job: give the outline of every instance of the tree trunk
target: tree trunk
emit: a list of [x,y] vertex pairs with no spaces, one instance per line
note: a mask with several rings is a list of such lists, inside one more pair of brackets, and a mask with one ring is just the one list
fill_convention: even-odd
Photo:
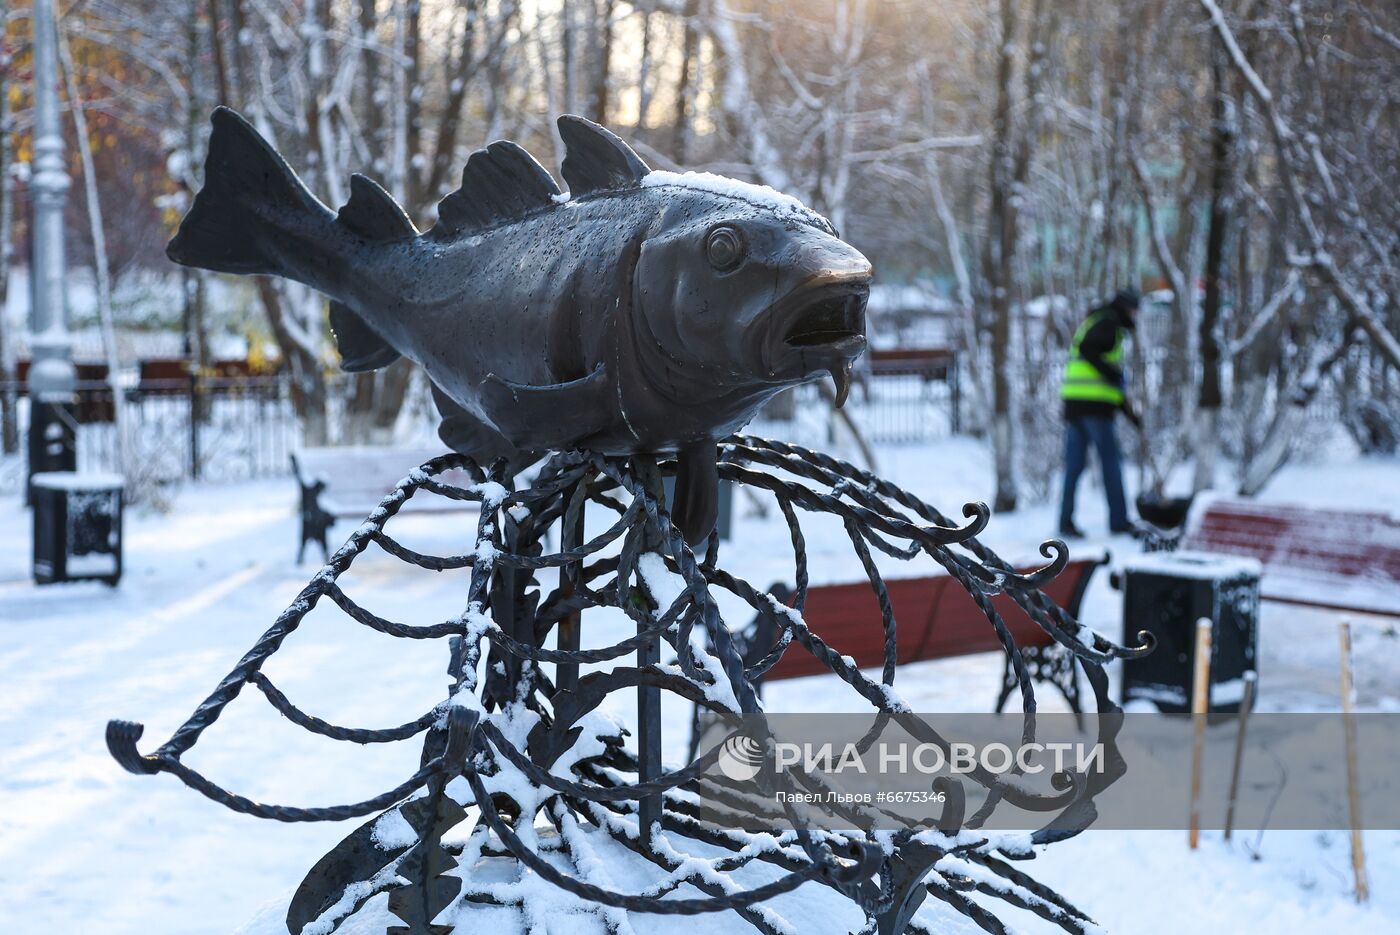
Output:
[[421,153],[422,113],[422,17],[421,0],[405,0],[406,6],[404,24],[404,73],[405,89],[403,142],[407,157],[404,193],[411,211],[427,197],[423,189],[423,174],[414,169]]
[[441,197],[454,168],[457,141],[469,80],[479,66],[474,52],[480,0],[468,0],[464,5],[462,34],[455,43],[460,50],[456,58],[448,56],[451,79],[448,83],[448,93],[438,125],[433,153],[426,178],[419,187],[412,204],[407,206],[411,215],[419,216]]
[[[200,270],[185,266],[182,276],[184,350],[186,357],[193,360],[197,370],[209,367],[210,361],[206,331],[203,279],[205,274]],[[189,74],[188,105],[185,117],[186,178],[181,181],[192,198],[200,185],[195,168],[202,163],[197,157],[204,132],[205,114],[197,80],[197,71],[193,70]],[[186,49],[191,61],[197,61],[200,54],[200,14],[201,0],[190,0],[186,25]],[[203,418],[203,414],[192,410],[191,418]]]
[[1253,497],[1262,491],[1265,486],[1287,463],[1292,454],[1309,406],[1331,369],[1346,356],[1357,335],[1354,331],[1346,335],[1334,350],[1320,361],[1310,364],[1302,375],[1281,393],[1280,405],[1268,432],[1259,446],[1258,454],[1245,466],[1237,492],[1240,496]]
[[989,177],[989,230],[985,246],[984,270],[987,278],[991,319],[992,393],[992,439],[995,473],[994,510],[1015,511],[1017,500],[1014,456],[1015,438],[1013,419],[1013,380],[1010,372],[1011,292],[1016,235],[1015,209],[1011,203],[1013,166],[1012,139],[1014,65],[1015,61],[1016,0],[1001,0],[997,76],[997,102],[993,119]]
[[637,124],[638,134],[645,134],[649,121],[649,113],[653,95],[651,80],[652,68],[652,22],[653,10],[646,8],[641,11],[642,21],[641,47],[638,59],[637,84],[639,98]]
[[692,109],[698,64],[699,29],[696,21],[699,11],[699,0],[687,0],[683,10],[684,30],[675,99],[675,108],[672,124],[671,156],[678,165],[686,164],[691,130]]
[[[422,6],[419,0],[405,0],[398,8],[396,41],[403,48],[395,73],[404,99],[396,102],[396,125],[392,141],[386,137],[382,102],[375,97],[380,75],[379,50],[368,43],[376,34],[376,0],[361,0],[356,27],[366,44],[361,53],[361,67],[366,70],[368,107],[361,128],[370,142],[377,165],[393,165],[402,177],[403,203],[410,216],[421,218],[441,193],[452,171],[468,79],[476,67],[474,42],[480,3],[471,0],[463,5],[463,33],[453,45],[459,50],[455,56],[448,50],[451,78],[431,158],[421,170],[415,168],[422,144],[422,99],[418,88],[423,76]],[[408,386],[412,363],[402,359],[387,369],[352,376],[341,435],[350,444],[382,444],[390,441]]]
[[250,114],[257,114],[257,109],[251,106],[252,65],[249,60],[249,44],[251,40],[250,32],[246,27],[247,21],[246,0],[224,0],[227,4],[233,43],[231,62],[233,80],[228,83],[236,97],[233,102],[249,108]]
[[1212,57],[1213,88],[1211,142],[1211,191],[1204,275],[1204,292],[1198,332],[1201,373],[1194,424],[1193,443],[1196,459],[1193,489],[1197,492],[1212,487],[1219,453],[1219,422],[1222,399],[1219,332],[1227,258],[1226,240],[1233,213],[1234,106],[1229,94],[1226,64],[1216,42]]
[[112,396],[113,416],[118,471],[133,481],[132,498],[135,502],[143,492],[134,472],[136,467],[129,451],[125,395],[120,380],[120,366],[112,304],[110,272],[98,185],[84,105],[80,98],[71,51],[64,29],[61,25],[58,30],[57,45],[62,73],[79,151],[97,291],[97,308],[107,368],[107,382]]
[[276,284],[268,276],[257,276],[254,281],[274,337],[283,354],[284,364],[288,368],[293,406],[302,424],[305,444],[309,446],[325,445],[329,439],[329,429],[327,417],[327,389],[320,361],[308,353],[292,335],[287,323],[285,302]]
[[371,154],[373,170],[380,180],[386,178],[390,164],[384,132],[385,122],[382,101],[379,95],[382,80],[380,64],[382,52],[378,45],[377,30],[378,17],[376,0],[359,0],[357,23],[359,38],[362,44],[360,66],[364,76],[363,110],[360,119],[361,131]]
[[19,451],[17,396],[12,386],[15,376],[10,349],[7,344],[8,322],[6,313],[12,256],[11,247],[13,232],[13,196],[10,178],[12,151],[12,122],[9,75],[12,64],[8,41],[9,0],[0,0],[0,452],[13,455]]
[[577,113],[578,83],[577,42],[574,6],[580,0],[563,0],[558,13],[561,18],[560,37],[560,52],[562,76],[562,111],[566,113]]
[[228,105],[232,98],[232,91],[229,83],[230,71],[225,53],[224,40],[220,27],[221,17],[219,10],[220,0],[208,0],[209,39],[213,57],[215,85],[219,103]]
[[[956,219],[943,191],[941,174],[937,156],[931,153],[925,156],[925,173],[957,283],[956,335],[950,336],[950,341],[962,344],[958,360],[967,370],[965,382],[961,365],[953,378],[964,382],[971,390],[972,399],[963,404],[978,415],[977,422],[986,414],[986,397],[982,363],[978,350],[972,282],[963,250]],[[960,425],[966,423],[954,413],[954,422]]]
[[607,125],[610,103],[610,90],[609,83],[611,66],[613,35],[612,19],[614,14],[615,0],[600,0],[593,8],[593,15],[589,24],[591,85],[588,91],[588,116],[596,123]]

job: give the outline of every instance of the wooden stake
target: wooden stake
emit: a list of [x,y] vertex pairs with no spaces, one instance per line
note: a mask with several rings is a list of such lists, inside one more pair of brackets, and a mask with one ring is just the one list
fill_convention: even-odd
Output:
[[1230,840],[1232,832],[1247,729],[1247,720],[1254,704],[1255,688],[1257,681],[1257,673],[1251,669],[1243,674],[1244,686],[1239,713],[1238,729],[1233,761],[1224,831],[1224,840]]
[[1205,731],[1209,707],[1212,638],[1212,622],[1207,618],[1200,618],[1196,626],[1195,653],[1192,688],[1193,744],[1190,801],[1189,848],[1193,850],[1198,847],[1200,831],[1200,801]]
[[1342,705],[1344,725],[1348,799],[1351,830],[1351,852],[1355,883],[1355,897],[1358,904],[1368,901],[1369,893],[1362,829],[1356,729],[1354,708],[1355,696],[1352,672],[1352,647],[1350,623],[1344,618],[1339,624]]

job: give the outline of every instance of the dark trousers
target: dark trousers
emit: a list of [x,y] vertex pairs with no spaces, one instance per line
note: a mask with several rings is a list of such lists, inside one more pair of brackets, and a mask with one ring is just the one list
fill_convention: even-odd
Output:
[[1108,505],[1110,530],[1121,531],[1129,527],[1123,487],[1121,459],[1112,415],[1086,415],[1066,419],[1064,463],[1064,482],[1061,505],[1060,522],[1062,528],[1072,524],[1078,483],[1087,463],[1088,448],[1092,442],[1101,466]]

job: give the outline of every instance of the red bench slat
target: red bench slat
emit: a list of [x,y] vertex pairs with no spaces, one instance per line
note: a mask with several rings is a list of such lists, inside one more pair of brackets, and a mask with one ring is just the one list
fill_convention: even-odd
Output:
[[[885,581],[897,628],[899,664],[1003,649],[995,630],[970,595],[948,575]],[[852,657],[861,668],[879,667],[884,662],[884,630],[878,601],[869,582],[811,587],[803,614],[807,626],[836,652]],[[992,602],[1020,648],[1050,645],[1054,640],[1006,595],[998,595]],[[765,682],[827,672],[827,667],[799,645],[792,645],[764,676]],[[1100,563],[1093,561],[1075,561],[1043,589],[1054,602],[1063,607],[1070,605],[1082,579]]]
[[[1270,599],[1334,608],[1395,615],[1400,614],[1400,520],[1381,512],[1329,510],[1301,506],[1211,498],[1194,509],[1180,548],[1250,557],[1264,564],[1263,597]],[[1316,582],[1316,599],[1302,600],[1296,582]]]

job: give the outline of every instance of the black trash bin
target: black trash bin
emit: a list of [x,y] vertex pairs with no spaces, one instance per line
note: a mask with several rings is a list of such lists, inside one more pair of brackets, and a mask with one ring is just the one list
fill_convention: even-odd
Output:
[[118,475],[46,472],[33,474],[30,483],[33,499],[33,576],[36,583],[41,584],[87,580],[101,580],[115,587],[122,574],[122,529],[124,480]]
[[1123,637],[1126,644],[1137,644],[1137,633],[1145,629],[1155,637],[1158,647],[1144,658],[1124,660],[1122,687],[1122,703],[1149,701],[1165,713],[1189,713],[1192,696],[1196,622],[1203,617],[1213,621],[1209,712],[1238,713],[1244,686],[1244,672],[1256,670],[1260,564],[1252,559],[1198,552],[1183,551],[1143,554],[1126,563],[1121,576],[1124,588]]

